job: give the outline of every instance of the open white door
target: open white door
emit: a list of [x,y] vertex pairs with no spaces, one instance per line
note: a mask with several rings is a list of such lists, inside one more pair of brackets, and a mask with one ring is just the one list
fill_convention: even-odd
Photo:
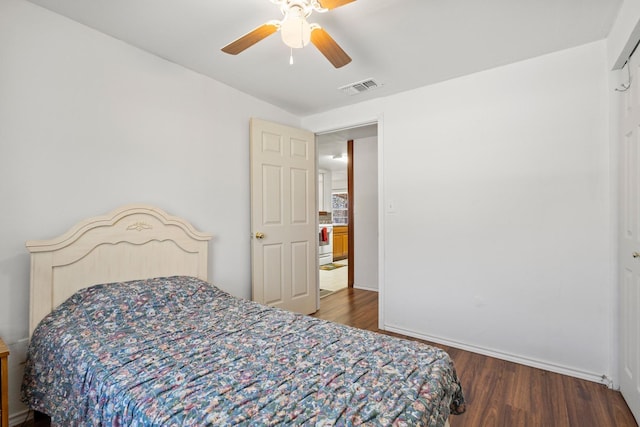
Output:
[[620,104],[620,131],[619,160],[620,180],[619,257],[620,305],[620,379],[621,391],[636,420],[640,421],[640,250],[640,136],[640,91],[638,65],[640,55],[636,52],[627,65],[631,74],[631,88],[619,94]]
[[315,140],[314,133],[252,118],[250,124],[251,178],[252,274],[252,298],[257,302],[309,315],[317,310],[318,294],[318,260],[317,255],[318,237],[316,203]]

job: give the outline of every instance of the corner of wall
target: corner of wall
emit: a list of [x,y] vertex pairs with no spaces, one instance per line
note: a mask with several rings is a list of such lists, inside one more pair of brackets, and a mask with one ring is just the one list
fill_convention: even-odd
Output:
[[607,38],[608,64],[610,70],[621,69],[634,49],[640,38],[640,2],[636,1],[625,0],[621,6],[617,17]]

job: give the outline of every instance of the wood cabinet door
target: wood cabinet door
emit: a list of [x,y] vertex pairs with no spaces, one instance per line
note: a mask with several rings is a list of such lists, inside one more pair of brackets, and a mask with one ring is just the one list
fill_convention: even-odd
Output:
[[334,260],[338,260],[346,258],[348,255],[348,227],[344,226],[340,226],[338,227],[334,226],[333,235],[333,254]]

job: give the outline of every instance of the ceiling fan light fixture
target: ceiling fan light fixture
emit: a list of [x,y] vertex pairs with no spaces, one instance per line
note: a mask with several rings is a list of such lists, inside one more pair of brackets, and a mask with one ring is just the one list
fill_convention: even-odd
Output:
[[292,52],[294,48],[298,49],[303,48],[311,42],[323,56],[336,68],[342,67],[351,62],[351,58],[325,30],[315,23],[309,24],[307,18],[314,12],[325,12],[353,2],[356,0],[271,0],[272,3],[279,5],[284,18],[280,21],[269,21],[221,48],[223,52],[233,55],[236,55],[276,32],[280,30],[283,43],[291,49],[290,64],[293,60]]
[[307,21],[301,9],[294,7],[289,10],[289,11],[281,24],[280,29],[282,40],[284,44],[292,48],[302,48],[310,42],[311,34],[311,26]]

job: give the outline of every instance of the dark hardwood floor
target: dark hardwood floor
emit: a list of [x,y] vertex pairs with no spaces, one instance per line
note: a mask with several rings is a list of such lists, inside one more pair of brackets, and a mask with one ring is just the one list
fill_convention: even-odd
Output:
[[[537,369],[437,344],[432,344],[446,350],[453,359],[462,384],[468,408],[464,414],[450,417],[451,427],[636,427],[636,423],[620,393],[599,384]],[[322,299],[321,309],[313,316],[360,328],[385,333],[378,330],[378,293],[354,289],[344,289]],[[48,419],[35,423],[26,423],[30,426],[45,427],[49,426]]]
[[[454,361],[458,375],[462,383],[468,409],[464,414],[450,417],[451,427],[565,427],[637,427],[636,423],[620,393],[599,384],[509,362],[437,344],[429,343],[447,351]],[[321,309],[313,316],[360,328],[385,333],[378,329],[378,293],[354,289],[344,289],[321,299]],[[403,337],[397,334],[388,333],[388,335]]]

